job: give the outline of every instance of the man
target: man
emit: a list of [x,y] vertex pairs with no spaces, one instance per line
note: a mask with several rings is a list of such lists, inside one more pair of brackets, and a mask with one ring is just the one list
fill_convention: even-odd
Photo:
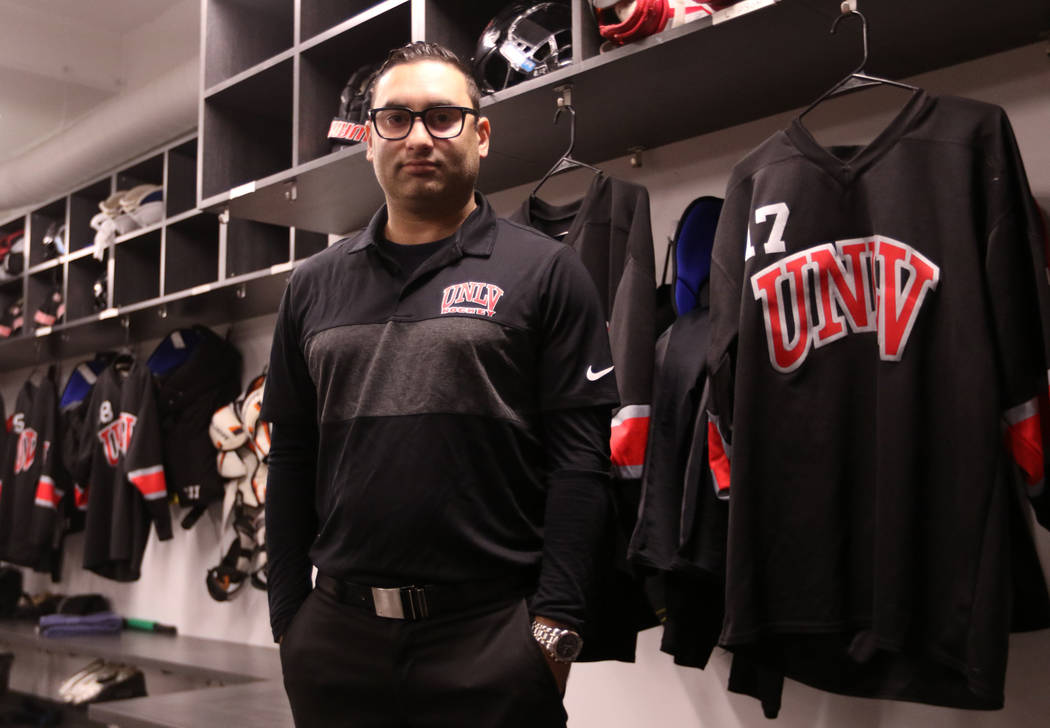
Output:
[[[609,415],[618,400],[605,324],[593,284],[573,250],[531,230],[497,218],[474,184],[490,143],[490,122],[480,115],[478,87],[457,57],[437,44],[417,42],[393,51],[374,79],[366,150],[387,200],[366,229],[307,260],[292,276],[278,315],[262,417],[274,424],[268,485],[267,528],[271,621],[297,726],[564,727],[562,700],[569,664],[578,653],[595,550],[607,513]],[[311,565],[318,568],[315,590],[310,588]]]

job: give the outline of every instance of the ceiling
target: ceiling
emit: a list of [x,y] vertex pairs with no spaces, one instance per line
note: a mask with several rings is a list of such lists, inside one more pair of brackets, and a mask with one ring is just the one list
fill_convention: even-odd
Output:
[[56,23],[73,22],[101,29],[107,29],[118,34],[124,33],[137,27],[156,16],[172,4],[172,0],[86,0],[15,0],[5,0],[4,5],[20,6],[26,9],[35,10],[49,17]]
[[128,89],[143,85],[175,64],[199,53],[199,0],[0,0],[0,165],[68,127],[99,104]]

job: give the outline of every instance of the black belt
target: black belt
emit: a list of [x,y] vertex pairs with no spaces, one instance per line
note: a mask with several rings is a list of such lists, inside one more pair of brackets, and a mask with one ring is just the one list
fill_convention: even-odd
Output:
[[505,579],[449,584],[385,588],[368,586],[342,580],[319,572],[316,578],[317,589],[346,604],[363,608],[381,617],[409,620],[417,620],[454,612],[499,601],[521,598],[527,592],[520,579]]

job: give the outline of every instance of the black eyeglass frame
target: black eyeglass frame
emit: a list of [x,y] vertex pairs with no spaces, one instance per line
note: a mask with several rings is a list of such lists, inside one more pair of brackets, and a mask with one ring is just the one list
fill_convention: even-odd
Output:
[[[421,120],[428,134],[435,139],[452,139],[461,135],[465,127],[466,115],[473,114],[476,118],[481,116],[479,110],[468,107],[449,105],[434,105],[418,111],[402,106],[388,106],[369,109],[368,116],[377,135],[386,140],[395,141],[407,138],[411,133],[417,118]],[[451,136],[438,136],[431,130],[426,121],[425,114],[436,109],[458,111],[462,114],[459,131]],[[404,134],[400,136],[387,136],[380,132],[376,119],[378,112],[395,110],[407,113],[411,119]]]

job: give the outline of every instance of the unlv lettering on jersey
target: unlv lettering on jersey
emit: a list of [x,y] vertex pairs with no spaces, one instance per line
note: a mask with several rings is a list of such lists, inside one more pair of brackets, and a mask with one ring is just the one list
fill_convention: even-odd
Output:
[[127,413],[121,413],[119,417],[110,424],[100,430],[97,435],[102,444],[107,462],[111,467],[117,467],[120,454],[126,454],[137,419],[134,415]]
[[[493,284],[473,281],[455,284],[447,287],[443,290],[440,314],[459,313],[480,314],[490,317],[494,316],[496,304],[504,294],[503,289]],[[477,304],[477,307],[461,306],[455,304],[468,303]]]
[[23,429],[19,436],[16,448],[14,471],[15,475],[29,470],[34,463],[38,437],[37,432],[32,428],[26,428]]
[[762,305],[770,360],[776,371],[791,372],[802,364],[811,348],[818,348],[853,332],[877,331],[880,359],[899,362],[928,292],[935,289],[939,281],[940,268],[912,247],[887,237],[877,235],[867,238],[843,240],[817,246],[786,257],[751,276],[753,295]]

